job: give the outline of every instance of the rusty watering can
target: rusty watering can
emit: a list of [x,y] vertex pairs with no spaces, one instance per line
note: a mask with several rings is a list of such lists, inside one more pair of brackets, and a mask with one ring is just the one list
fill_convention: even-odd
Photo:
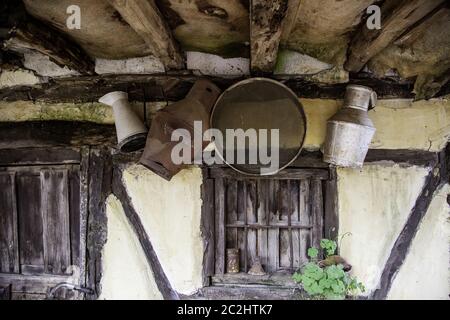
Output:
[[368,109],[375,107],[377,99],[377,95],[371,88],[358,85],[347,85],[344,102],[344,106],[332,117],[327,121],[327,132],[323,152],[323,160],[325,162],[344,167],[361,167],[367,154],[370,143],[374,135],[376,130],[372,122],[368,116]]
[[[195,157],[193,144],[194,130],[194,121],[201,121],[203,130],[202,135],[209,127],[209,118],[210,112],[214,104],[221,92],[221,90],[211,82],[205,79],[201,79],[196,81],[186,97],[184,99],[174,103],[157,112],[152,121],[146,144],[140,163],[165,179],[169,180],[176,174],[186,166],[173,163],[171,156],[172,148],[180,142],[171,140],[173,131],[177,129],[186,129],[192,138],[191,143],[191,161]],[[208,142],[202,142],[202,149],[208,145]]]

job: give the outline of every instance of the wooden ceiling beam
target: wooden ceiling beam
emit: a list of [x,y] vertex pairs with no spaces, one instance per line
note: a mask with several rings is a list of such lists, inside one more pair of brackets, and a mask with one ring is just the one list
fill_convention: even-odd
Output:
[[253,73],[260,74],[271,74],[275,66],[277,58],[279,45],[282,33],[283,21],[286,15],[288,7],[288,0],[251,0],[250,5],[250,27],[251,61],[251,69]]
[[6,38],[3,42],[3,48],[14,52],[23,53],[24,51],[31,50],[37,51],[49,57],[50,60],[62,67],[66,67],[85,75],[91,75],[95,74],[95,65],[93,60],[79,45],[68,38],[59,31],[27,15],[25,15],[21,20],[11,27]]
[[155,3],[154,0],[108,0],[111,5],[119,12],[122,17],[135,31],[145,42],[154,55],[161,60],[167,69],[182,69],[184,66],[184,59],[177,43],[172,36],[171,31]]
[[446,0],[386,0],[381,7],[381,29],[368,29],[365,22],[361,23],[361,27],[352,41],[348,53],[348,58],[344,66],[347,71],[354,72],[360,71],[369,60],[393,42],[400,36],[410,27],[427,15]]
[[[123,91],[128,92],[130,101],[177,101],[185,98],[195,81],[203,77],[192,75],[171,75],[111,75],[76,77],[61,79],[54,79],[50,82],[31,86],[12,87],[0,89],[0,101],[4,102],[19,101],[36,101],[44,103],[60,103],[64,102],[77,103],[84,103],[96,101],[105,94],[112,91]],[[308,82],[300,78],[287,79],[274,77],[291,89],[300,98],[314,98],[343,99],[347,83],[328,85]],[[368,86],[374,89],[380,98],[414,98],[412,82],[399,83],[391,80],[382,80],[371,78],[351,78],[351,83]],[[245,78],[231,78],[209,77],[215,84],[223,90]],[[436,96],[443,96],[450,93],[450,83],[446,83]]]
[[281,37],[281,43],[286,43],[297,22],[298,15],[300,10],[301,2],[301,0],[288,0],[288,7],[285,18],[284,18]]

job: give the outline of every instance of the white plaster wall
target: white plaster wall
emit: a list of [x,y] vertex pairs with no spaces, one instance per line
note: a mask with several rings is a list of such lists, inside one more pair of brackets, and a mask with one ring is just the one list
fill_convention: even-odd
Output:
[[20,69],[16,70],[0,70],[0,89],[4,88],[9,87],[24,85],[33,85],[41,83],[43,81],[35,75],[32,71]]
[[224,58],[217,55],[200,52],[188,51],[186,54],[186,61],[187,69],[198,73],[204,75],[217,75],[233,77],[241,76],[250,74],[250,63],[249,59],[245,58]]
[[169,182],[161,178],[144,167],[139,165],[133,165],[124,171],[123,177],[128,193],[132,200],[134,206],[140,217],[161,264],[168,278],[174,289],[183,294],[191,294],[202,286],[202,272],[203,244],[200,232],[201,206],[201,194],[202,174],[199,168],[184,169]]
[[107,241],[103,249],[102,255],[103,273],[101,282],[102,290],[99,299],[110,299],[114,300],[131,299],[135,300],[142,299],[163,299],[155,283],[152,271],[145,258],[145,255],[134,231],[128,222],[120,202],[115,196],[112,195],[107,198],[106,207],[106,211],[108,223],[107,236]]
[[50,77],[66,77],[80,75],[77,71],[70,70],[67,66],[62,67],[50,60],[49,56],[47,56],[37,51],[31,50],[25,50],[23,55],[24,57],[23,62],[23,66],[27,69],[33,70],[37,74],[41,76]]
[[450,192],[450,185],[446,185],[436,192],[428,210],[420,225],[409,252],[394,281],[388,295],[388,299],[449,299],[450,289],[450,276],[449,267],[450,258],[449,249],[450,229],[449,206],[447,202],[447,197]]
[[415,166],[403,168],[397,165],[388,166],[378,165],[367,165],[360,169],[338,169],[339,231],[341,235],[348,232],[352,234],[343,239],[340,244],[340,253],[353,267],[352,272],[358,279],[364,283],[367,289],[366,295],[375,289],[378,284],[382,270],[397,237],[404,225],[411,209],[423,187],[424,179],[428,172],[427,169]]
[[164,73],[165,69],[161,61],[157,58],[153,56],[147,56],[143,57],[116,60],[104,59],[95,59],[95,72],[98,74],[141,74]]

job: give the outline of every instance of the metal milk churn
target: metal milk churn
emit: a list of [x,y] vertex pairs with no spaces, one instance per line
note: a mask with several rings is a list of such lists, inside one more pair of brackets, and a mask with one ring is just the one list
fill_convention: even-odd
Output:
[[344,102],[344,106],[332,117],[327,121],[327,132],[323,152],[323,160],[325,162],[344,167],[361,167],[368,151],[370,143],[376,130],[372,122],[368,116],[368,109],[375,106],[377,98],[376,93],[370,88],[358,85],[347,85]]

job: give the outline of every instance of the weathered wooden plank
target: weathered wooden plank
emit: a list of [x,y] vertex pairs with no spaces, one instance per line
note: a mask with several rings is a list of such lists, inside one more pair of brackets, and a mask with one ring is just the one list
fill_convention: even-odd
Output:
[[292,261],[292,265],[291,267],[295,268],[300,266],[300,230],[292,228],[292,225],[296,223],[300,223],[299,201],[300,183],[301,180],[292,180],[290,187],[290,194],[289,203],[291,212],[290,216],[291,236],[291,240],[292,244],[291,249]]
[[389,162],[427,167],[432,167],[436,165],[438,161],[438,157],[437,153],[433,152],[418,150],[408,150],[398,149],[394,150],[390,149],[370,149],[366,157],[365,162],[376,162],[389,161]]
[[[225,179],[226,192],[225,197],[226,201],[225,206],[225,218],[227,224],[233,224],[237,222],[237,203],[238,199],[237,192],[237,181],[233,179]],[[234,248],[238,248],[238,244],[237,229],[233,228],[226,228],[226,249]]]
[[84,250],[81,247],[81,243],[82,241],[80,233],[80,217],[81,219],[80,210],[80,178],[79,165],[73,165],[68,172],[68,180],[69,196],[68,200],[69,204],[69,210],[70,240],[71,260],[73,265],[81,266],[80,256]]
[[[12,122],[0,123],[0,149],[9,149],[1,154],[0,162],[7,164],[16,162],[22,164],[34,164],[42,162],[61,163],[65,163],[80,162],[80,153],[76,154],[77,148],[84,145],[100,146],[115,146],[117,142],[114,125],[102,125],[84,122],[58,121],[28,121],[26,122]],[[43,147],[58,147],[55,153],[46,148],[39,152],[36,148],[40,148]],[[9,155],[7,154],[13,149],[18,149]]]
[[[257,182],[254,180],[250,180],[246,182],[246,225],[257,222],[257,210],[258,205],[257,192]],[[249,270],[256,260],[258,256],[257,245],[257,230],[247,228],[247,256],[246,254],[248,270]]]
[[312,223],[313,228],[312,229],[312,245],[317,248],[321,247],[320,246],[320,241],[323,237],[323,220],[324,216],[323,207],[322,182],[316,179],[312,179],[310,186],[311,187],[310,192],[311,213]]
[[108,0],[111,5],[119,12],[122,17],[136,32],[145,42],[154,55],[160,59],[168,69],[181,69],[184,64],[182,55],[177,44],[172,36],[170,28],[160,13],[158,8],[153,0],[148,0],[144,1],[138,0]]
[[0,287],[0,300],[11,300],[11,295],[12,297],[11,290],[11,284],[7,285],[3,287]]
[[[291,245],[292,231],[289,227],[284,228],[279,228],[279,266],[283,268],[290,268],[292,259]],[[280,219],[286,226],[290,226],[290,197],[290,180],[283,180],[279,182],[280,187],[279,192],[280,193],[279,197]]]
[[[299,183],[299,215],[300,223],[309,225],[312,221],[311,216],[311,210],[309,202],[310,198],[310,180],[301,180]],[[299,230],[299,247],[300,265],[301,265],[308,261],[307,250],[312,244],[311,234],[311,230]]]
[[328,168],[330,164],[323,162],[323,156],[321,152],[319,151],[312,151],[302,150],[301,153],[294,161],[290,166],[290,167],[301,168],[309,168],[307,169],[316,168]]
[[71,282],[71,276],[55,275],[30,275],[10,274],[0,273],[0,287],[12,285],[11,290],[12,293],[22,293],[26,292],[28,294],[46,294],[49,288],[55,286],[60,283],[65,282]]
[[21,270],[22,273],[27,273],[30,271],[42,273],[44,268],[44,264],[43,225],[41,210],[41,188],[40,177],[38,173],[24,172],[16,175],[17,200],[17,204],[19,224],[19,251]]
[[80,160],[79,150],[72,148],[56,147],[48,148],[34,148],[12,149],[0,149],[0,165],[36,165],[48,163],[78,163]]
[[282,26],[282,32],[280,40],[281,43],[287,43],[288,40],[290,35],[296,24],[301,2],[301,0],[288,0],[288,4],[287,11],[284,18]]
[[[258,204],[257,213],[257,218],[258,224],[264,225],[268,225],[269,219],[268,215],[269,207],[269,198],[268,180],[256,180],[257,184],[257,206]],[[267,272],[269,262],[268,257],[268,229],[259,228],[257,231],[257,235],[258,253],[261,263]]]
[[[241,222],[245,224],[247,220],[247,213],[246,209],[247,205],[246,200],[247,202],[247,190],[245,181],[237,181],[237,221]],[[236,229],[237,233],[237,242],[239,250],[240,260],[240,267],[241,271],[246,272],[248,267],[247,250],[247,228],[242,229]]]
[[250,15],[251,68],[253,72],[263,73],[272,73],[274,67],[276,63],[277,55],[282,32],[282,23],[287,11],[288,5],[288,0],[251,0]]
[[212,286],[200,289],[198,293],[192,296],[184,297],[184,299],[196,299],[219,300],[295,300],[302,299],[303,296],[299,289],[287,288],[270,288],[266,286],[252,287],[238,286],[222,287]]
[[[80,270],[82,275],[84,270],[85,277],[80,276],[80,282],[86,281],[86,286],[94,290],[94,295],[85,297],[89,299],[95,299],[101,294],[102,260],[102,250],[107,238],[106,198],[110,195],[112,188],[112,160],[110,154],[107,149],[92,149],[89,147],[81,148],[80,183],[80,193],[81,197],[80,206],[81,218],[80,229],[80,235],[86,238],[87,253],[81,256],[80,261],[86,260],[86,266]],[[81,250],[86,250],[82,247]]]
[[[259,180],[288,180],[292,179],[294,180],[299,179],[297,180],[312,178],[326,180],[329,178],[328,170],[318,169],[285,169],[280,172],[274,175],[266,176],[251,176],[252,179]],[[215,168],[211,170],[211,178],[230,178],[238,180],[245,180],[249,178],[249,175],[244,175],[230,168]]]
[[443,2],[444,0],[389,0],[384,2],[381,8],[381,13],[382,29],[369,29],[364,22],[352,42],[349,49],[349,57],[345,64],[346,71],[359,72],[369,60],[395,40],[411,26],[421,19]]
[[18,250],[19,246],[18,235],[17,204],[15,182],[15,172],[6,172],[4,173],[0,172],[0,253],[0,273],[19,273],[19,255]]
[[[203,286],[210,286],[210,277],[214,275],[215,246],[214,231],[214,180],[212,179],[204,178],[202,186],[202,207],[201,232],[204,246],[203,263],[203,269],[202,273],[203,277]],[[206,170],[204,170],[203,176],[206,177]]]
[[67,272],[67,267],[71,265],[69,213],[68,175],[68,172],[65,168],[64,170],[42,170],[40,174],[41,180],[41,211],[43,223],[44,266],[45,273],[53,274],[63,274]]
[[324,222],[324,227],[325,237],[329,239],[337,239],[339,232],[338,228],[339,228],[338,200],[337,187],[337,183],[336,168],[330,168],[330,180],[325,182],[325,189]]
[[62,67],[66,66],[70,69],[78,72],[82,74],[94,74],[94,63],[90,56],[86,54],[81,47],[57,30],[30,17],[27,17],[26,21],[21,23],[10,31],[10,38],[4,42],[4,47],[9,50],[21,52],[24,50],[35,50],[49,57],[49,59]]
[[[240,228],[257,229],[261,229],[282,228],[287,228],[289,224],[283,221],[274,221],[276,222],[271,222],[270,225],[259,223],[248,223],[246,224],[241,222],[237,222],[233,224],[226,224],[226,227],[233,228]],[[299,222],[292,222],[291,227],[293,229],[311,229],[313,225],[306,225]]]
[[[437,153],[421,150],[393,149],[370,149],[367,154],[364,162],[386,162],[384,161],[409,165],[415,165],[427,167],[435,165],[438,160]],[[291,170],[306,169],[308,170],[312,168],[319,169],[329,169],[329,164],[322,161],[322,154],[319,150],[314,152],[303,150],[300,155],[291,165],[288,169],[282,171]],[[222,168],[229,169],[227,166],[219,166]],[[220,175],[220,173],[214,172],[213,175]],[[271,177],[264,177],[265,180]],[[215,169],[219,167],[211,166]],[[273,178],[277,178],[274,174]],[[241,175],[242,178],[246,177]]]
[[212,284],[216,286],[239,285],[258,285],[271,287],[294,288],[299,286],[293,281],[291,272],[283,270],[278,272],[273,273],[260,276],[250,276],[246,273],[230,274],[219,275],[212,277]]
[[[106,93],[113,91],[128,91],[130,101],[177,101],[183,99],[189,91],[193,84],[200,77],[193,75],[177,74],[169,74],[165,75],[157,74],[155,75],[106,75],[75,77],[59,79],[52,79],[52,82],[28,86],[11,87],[0,89],[0,101],[37,101],[43,103],[61,103],[66,102],[89,103],[97,100]],[[298,77],[293,78],[277,76],[271,77],[280,81],[290,88],[299,98],[317,98],[340,99],[344,98],[347,83],[337,84],[324,84],[314,83]],[[357,84],[371,87],[377,94],[380,99],[399,98],[406,98],[410,99],[415,97],[413,91],[414,81],[404,81],[400,82],[392,80],[369,78],[365,76],[359,75],[350,77],[351,84]],[[209,77],[220,89],[225,89],[244,78],[227,78]],[[450,93],[450,83],[446,83],[435,97],[444,96]],[[145,85],[145,91],[141,89]]]
[[224,183],[223,179],[215,179],[215,237],[215,274],[224,274],[225,270],[225,243],[226,239],[225,228],[225,192]]
[[[277,271],[280,266],[280,237],[278,228],[269,228],[268,231],[268,241],[267,245],[268,247],[267,251],[268,261],[267,270],[265,271],[272,272]],[[280,196],[281,195],[279,186],[280,182],[279,180],[268,180],[269,188],[269,199],[268,224],[272,225],[280,222]]]

